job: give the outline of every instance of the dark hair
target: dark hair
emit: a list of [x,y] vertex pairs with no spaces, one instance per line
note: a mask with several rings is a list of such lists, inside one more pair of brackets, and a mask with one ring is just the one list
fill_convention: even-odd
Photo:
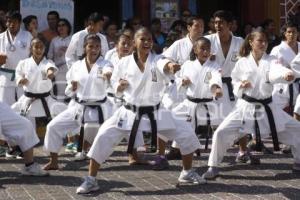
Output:
[[38,35],[38,36],[32,38],[30,44],[30,56],[32,56],[32,52],[31,52],[33,44],[33,43],[37,42],[41,42],[44,46],[44,54],[43,55],[45,58],[46,54],[46,46],[45,39],[41,36]]
[[174,30],[177,25],[178,27],[178,25],[185,28],[185,30],[187,25],[186,22],[181,20],[177,20],[173,22],[170,28],[170,30]]
[[[255,30],[248,34],[245,39],[240,49],[239,54],[241,57],[245,57],[249,55],[252,49],[250,45],[250,41],[253,41],[254,37],[258,35],[259,34],[263,34],[266,38],[266,34],[263,29],[255,29]],[[267,38],[266,41],[267,43]]]
[[217,17],[222,19],[226,21],[228,23],[232,22],[234,18],[233,17],[232,13],[229,11],[223,10],[219,10],[217,11],[213,14],[214,19],[215,18],[217,18]]
[[265,28],[270,25],[272,23],[274,23],[274,20],[269,18],[267,19],[265,19],[263,23],[261,25],[263,29],[267,29]]
[[23,20],[24,26],[27,31],[28,29],[28,28],[32,20],[35,20],[33,19],[37,20],[37,16],[33,15],[30,15],[26,16]]
[[120,42],[121,38],[126,38],[130,40],[131,40],[130,36],[122,33],[117,36],[116,44],[118,44]]
[[55,15],[57,18],[58,20],[60,17],[60,16],[58,12],[54,10],[50,11],[47,13],[47,16],[51,15]]
[[192,26],[195,20],[197,21],[198,20],[202,20],[204,23],[204,21],[202,17],[193,15],[193,16],[188,17],[186,22],[187,24],[187,26]]
[[[94,42],[98,42],[101,46],[101,40],[99,36],[96,34],[93,33],[89,34],[84,37],[84,41],[83,48],[84,48],[84,50],[87,45],[89,40],[93,40]],[[84,52],[82,56],[79,58],[82,59],[86,57],[86,53]],[[100,57],[101,55],[101,50],[99,55]]]
[[285,33],[287,30],[287,28],[296,28],[297,31],[299,31],[298,27],[298,23],[297,25],[296,23],[292,21],[289,21],[282,27],[280,33],[281,31],[281,36],[282,40],[286,40]]
[[59,22],[63,22],[68,28],[68,35],[70,35],[72,30],[72,27],[69,21],[65,18],[61,18],[59,19],[57,24],[59,24]]
[[88,22],[88,24],[92,22],[95,23],[99,22],[100,21],[104,21],[103,15],[97,12],[94,12],[90,14],[87,20]]
[[154,24],[161,24],[161,20],[158,18],[153,18],[151,21],[151,25]]
[[106,23],[105,24],[103,29],[106,31],[107,30],[109,26],[114,25],[116,25],[118,30],[118,26],[117,23],[114,21],[111,20]]
[[11,10],[7,12],[6,17],[7,19],[11,19],[18,20],[20,23],[22,20],[22,16],[19,11],[15,10]]
[[141,34],[139,33],[145,33],[143,32],[148,33],[151,35],[152,35],[150,30],[146,27],[140,27],[135,33],[134,35],[134,39],[136,39],[137,35]]
[[197,57],[194,50],[198,46],[200,42],[204,42],[202,43],[207,44],[211,46],[211,44],[210,40],[205,37],[202,36],[200,37],[194,41],[192,51],[191,49],[190,56],[190,60],[192,61],[196,60]]

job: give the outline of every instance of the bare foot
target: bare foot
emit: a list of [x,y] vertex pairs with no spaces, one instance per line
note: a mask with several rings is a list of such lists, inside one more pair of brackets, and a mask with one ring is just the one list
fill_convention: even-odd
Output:
[[56,163],[48,162],[47,164],[43,166],[43,169],[46,170],[58,170],[58,164]]

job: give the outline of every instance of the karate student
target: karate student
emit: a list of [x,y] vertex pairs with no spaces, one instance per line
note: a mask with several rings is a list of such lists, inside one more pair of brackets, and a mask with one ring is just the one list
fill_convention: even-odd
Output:
[[207,179],[215,178],[219,173],[218,167],[223,158],[228,148],[232,145],[234,141],[250,133],[255,133],[257,142],[261,143],[261,138],[268,137],[271,132],[272,134],[274,149],[279,150],[279,142],[286,144],[291,145],[293,155],[295,164],[293,169],[300,170],[300,140],[299,135],[300,123],[291,117],[272,101],[272,92],[274,83],[288,83],[294,80],[293,72],[275,61],[277,60],[266,54],[267,44],[267,36],[262,32],[258,30],[253,32],[246,37],[240,52],[241,59],[236,64],[231,75],[235,94],[238,98],[236,105],[233,110],[218,127],[213,136],[212,150],[209,157],[208,164],[209,168],[207,172],[202,175]]
[[[223,97],[219,99],[220,105],[220,117],[225,118],[233,108],[236,103],[232,88],[231,77],[231,73],[238,59],[238,52],[242,44],[243,40],[242,38],[234,36],[231,31],[231,29],[233,18],[232,14],[228,11],[223,10],[219,10],[214,13],[214,22],[216,33],[209,35],[205,36],[211,41],[211,51],[213,56],[214,54],[215,59],[220,66],[221,70],[223,86]],[[239,153],[237,154],[236,161],[245,163],[254,158],[249,155],[247,151],[247,137],[245,137],[240,139],[239,143],[240,145]]]
[[[271,52],[270,55],[274,56],[277,60],[279,62],[285,67],[290,68],[291,63],[298,53],[300,48],[300,44],[297,40],[298,34],[298,25],[291,22],[288,23],[283,26],[283,40],[279,45],[274,47]],[[273,92],[273,96],[276,101],[281,108],[287,110],[291,114],[293,114],[293,107],[295,104],[296,98],[299,93],[299,84],[300,83],[296,82],[290,85],[286,84],[275,84]]]
[[[188,34],[183,38],[174,42],[168,49],[164,51],[162,55],[175,62],[181,65],[190,58],[190,53],[192,50],[194,41],[203,35],[204,29],[204,21],[201,17],[197,16],[192,16],[187,19],[187,26]],[[167,109],[171,109],[176,106],[186,98],[186,90],[184,87],[180,87],[181,85],[182,78],[179,71],[174,75],[169,75],[170,81],[168,84],[165,93],[162,99],[162,102]],[[173,144],[169,152],[166,156],[169,159],[180,159],[181,154],[177,147],[176,149]],[[164,165],[168,161],[160,155],[155,159],[154,168],[160,169],[164,168],[160,165]],[[158,141],[160,154],[165,151],[166,144],[163,140],[159,139]]]
[[52,83],[51,79],[55,76],[57,69],[55,65],[52,61],[47,59],[44,55],[45,49],[45,45],[40,38],[33,38],[30,45],[30,49],[32,56],[20,61],[16,69],[16,81],[17,85],[23,87],[24,93],[17,102],[12,105],[12,109],[24,116],[28,117],[31,120],[35,128],[35,117],[45,117],[49,120],[54,116],[66,109],[66,105],[58,102],[50,96],[50,92],[52,89]]
[[[293,60],[292,60],[290,65],[292,70],[293,70],[296,75],[297,79],[300,78],[300,53],[298,53]],[[294,109],[294,118],[298,120],[299,122],[300,120],[300,95],[297,96],[299,97],[297,97]]]
[[[122,58],[131,54],[133,50],[133,47],[132,38],[127,35],[123,34],[122,34],[118,36],[118,37],[115,48],[116,48],[116,51],[111,54],[108,58],[107,60],[110,61],[114,68],[115,69],[117,68],[119,63]],[[115,98],[115,95],[113,89],[111,85],[109,85],[109,87],[107,89],[108,95],[111,99],[111,100],[114,104],[114,110],[121,105],[122,101],[120,98]]]
[[219,64],[215,61],[209,59],[210,55],[210,51],[211,45],[210,41],[206,37],[201,37],[194,42],[192,56],[191,60],[185,62],[182,66],[181,71],[182,81],[182,85],[187,88],[187,99],[174,108],[173,111],[178,115],[184,116],[186,121],[192,121],[194,128],[201,126],[205,126],[208,135],[212,130],[212,126],[216,127],[221,121],[219,114],[219,106],[216,100],[222,96],[222,82],[221,77],[220,68]]
[[17,90],[15,80],[15,69],[19,61],[23,59],[28,58],[30,53],[30,44],[32,36],[28,31],[24,31],[20,28],[21,26],[22,18],[21,14],[17,11],[9,11],[6,16],[7,18],[7,30],[0,34],[0,66],[1,64],[0,71],[0,101],[11,105],[17,101],[16,97],[19,97],[22,93],[20,89],[17,93]]
[[87,22],[87,27],[83,30],[80,31],[76,33],[72,36],[71,41],[68,47],[65,55],[68,68],[70,68],[74,62],[76,62],[82,56],[84,52],[83,45],[85,36],[92,33],[98,35],[101,40],[101,54],[104,58],[104,56],[109,49],[106,37],[102,34],[99,32],[102,31],[104,21],[103,16],[96,12],[89,15]]
[[50,175],[46,171],[42,170],[40,166],[33,160],[33,149],[36,144],[38,144],[39,140],[32,125],[29,120],[19,115],[12,111],[10,107],[6,104],[0,101],[0,130],[1,134],[5,136],[7,142],[11,145],[18,145],[22,151],[25,165],[21,170],[22,175],[39,176],[45,176]]
[[86,140],[90,143],[92,143],[99,127],[111,114],[112,107],[111,103],[107,101],[106,90],[107,80],[109,80],[112,73],[112,65],[101,57],[101,41],[98,34],[88,34],[85,38],[83,47],[84,53],[82,60],[76,61],[67,73],[67,79],[68,85],[66,89],[66,94],[74,98],[74,102],[70,103],[68,109],[63,112],[52,120],[47,126],[44,144],[45,151],[50,152],[50,160],[44,167],[45,170],[53,170],[58,169],[58,153],[63,143],[63,138],[66,137],[67,133],[78,133],[80,129],[80,126],[84,126],[84,140]]
[[[270,54],[276,57],[277,61],[286,67],[290,68],[291,63],[298,53],[300,48],[300,44],[297,40],[298,34],[298,25],[291,22],[289,22],[284,25],[282,29],[283,33],[283,39],[281,43],[273,48]],[[296,102],[296,99],[299,93],[299,79],[296,79],[294,83],[290,84],[275,84],[273,92],[273,96],[274,100],[279,106],[297,119],[293,109]],[[291,151],[290,147],[284,146],[282,150],[283,153],[290,153]]]
[[156,132],[165,138],[177,141],[181,150],[183,161],[183,169],[178,180],[181,182],[188,182],[201,184],[206,182],[192,169],[193,152],[201,146],[191,127],[187,122],[175,119],[170,111],[164,109],[160,102],[163,89],[166,79],[165,75],[169,73],[174,73],[178,70],[179,65],[173,63],[166,59],[157,60],[160,58],[151,52],[153,43],[152,36],[149,30],[144,27],[136,31],[134,38],[134,45],[136,49],[132,55],[123,58],[113,75],[112,82],[117,95],[124,95],[126,104],[118,109],[100,128],[91,148],[88,154],[90,158],[89,176],[87,176],[81,186],[77,188],[77,193],[86,193],[98,190],[99,188],[96,178],[97,173],[100,166],[110,155],[113,151],[113,147],[119,143],[124,138],[130,135],[128,149],[130,153],[136,145],[135,137],[139,138],[142,137],[142,131],[148,131],[152,130],[152,144],[156,144]]

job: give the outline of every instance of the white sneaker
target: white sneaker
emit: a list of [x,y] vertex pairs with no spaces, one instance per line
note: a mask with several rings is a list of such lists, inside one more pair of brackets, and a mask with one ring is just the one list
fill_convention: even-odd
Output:
[[74,160],[77,161],[82,161],[87,159],[88,157],[87,158],[87,153],[83,151],[81,152],[76,153]]
[[204,179],[197,173],[193,170],[191,170],[187,173],[183,171],[182,170],[178,179],[179,182],[184,183],[188,183],[201,184],[205,184],[206,182],[206,180]]
[[85,194],[95,191],[99,190],[100,188],[96,179],[96,178],[88,176],[87,175],[84,179],[84,182],[77,188],[76,193],[79,194]]
[[32,176],[48,176],[49,174],[49,173],[41,168],[39,164],[35,163],[33,163],[33,164],[27,167],[25,165],[22,169],[21,172],[23,175]]
[[219,174],[219,169],[216,167],[209,167],[209,168],[202,176],[202,178],[207,179],[212,179],[216,178]]

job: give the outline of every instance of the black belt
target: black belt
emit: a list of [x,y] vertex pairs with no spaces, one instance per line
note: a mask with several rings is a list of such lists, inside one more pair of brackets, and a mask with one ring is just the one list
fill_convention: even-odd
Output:
[[[274,149],[275,151],[279,151],[279,145],[276,127],[273,114],[271,109],[268,104],[272,102],[272,97],[271,97],[264,99],[256,99],[245,94],[243,94],[241,98],[250,103],[259,103],[263,105],[266,111],[272,136]],[[262,146],[261,143],[261,139],[260,132],[258,124],[256,117],[256,112],[258,108],[256,105],[254,114],[255,124],[256,140],[256,144],[257,150],[260,150]]]
[[93,109],[97,108],[98,112],[98,123],[101,124],[104,122],[103,112],[100,104],[105,103],[107,99],[107,97],[105,97],[105,98],[101,100],[95,101],[92,102],[83,100],[79,100],[78,97],[75,97],[75,101],[80,104],[84,106],[83,111],[82,124],[84,124],[85,123],[84,114],[87,107],[93,108]]
[[[209,112],[208,107],[206,103],[209,102],[213,101],[213,99],[211,98],[196,98],[189,96],[187,96],[187,99],[192,102],[197,104],[202,103],[203,103],[204,108],[206,109],[207,125],[206,138],[205,149],[208,149],[209,136],[212,134],[211,121]],[[197,119],[197,110],[195,109],[195,129],[196,135],[200,130],[200,128],[198,128]]]
[[[46,97],[50,96],[50,92],[42,93],[33,93],[25,91],[24,90],[24,95],[27,97],[31,98],[40,99],[42,103],[44,111],[45,111],[46,116],[48,119],[49,121],[51,118],[51,116],[49,108],[47,102],[45,98]],[[27,105],[28,109],[30,105]]]
[[106,102],[107,98],[107,97],[101,100],[92,102],[81,100],[76,96],[75,97],[75,101],[78,103],[83,105],[84,106],[83,110],[82,123],[80,130],[79,141],[79,143],[77,151],[80,152],[82,151],[84,135],[84,124],[85,122],[84,115],[87,107],[94,108],[92,109],[97,108],[98,114],[98,123],[101,124],[104,122],[103,112],[100,104]]
[[151,147],[153,151],[156,151],[157,147],[157,123],[154,117],[154,111],[159,109],[160,104],[158,104],[154,106],[140,106],[140,107],[133,105],[127,103],[127,104],[124,105],[125,108],[134,112],[136,115],[132,128],[129,139],[127,153],[132,154],[136,137],[141,118],[145,113],[149,118],[151,126],[152,133],[151,142]]
[[10,81],[14,81],[15,79],[15,70],[6,68],[1,68],[0,66],[0,71],[7,73],[13,74],[12,75]]
[[229,97],[230,99],[230,101],[235,101],[235,98],[233,92],[233,87],[231,81],[232,83],[232,78],[230,77],[222,77],[222,83],[225,83],[227,85]]

